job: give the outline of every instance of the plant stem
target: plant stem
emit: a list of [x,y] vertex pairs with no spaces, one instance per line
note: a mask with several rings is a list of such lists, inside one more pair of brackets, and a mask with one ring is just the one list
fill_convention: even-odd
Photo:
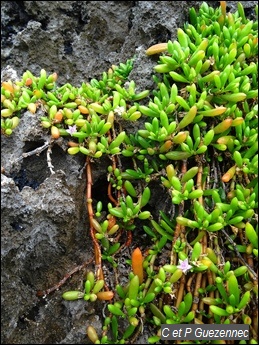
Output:
[[97,280],[104,279],[104,277],[102,269],[102,265],[101,250],[97,240],[95,236],[96,231],[93,226],[93,220],[94,216],[92,204],[92,180],[91,163],[90,158],[88,155],[87,158],[86,171],[87,181],[87,185],[86,200],[88,213],[89,217],[90,227],[90,233],[94,246],[95,265],[96,269]]

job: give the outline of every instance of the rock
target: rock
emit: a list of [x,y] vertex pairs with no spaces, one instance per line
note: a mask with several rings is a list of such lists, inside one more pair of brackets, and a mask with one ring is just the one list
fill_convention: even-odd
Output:
[[[82,289],[86,270],[92,268],[91,263],[72,276],[60,289],[49,294],[44,298],[36,296],[38,290],[46,290],[56,284],[72,270],[93,257],[93,245],[88,232],[88,223],[85,202],[85,184],[84,158],[67,155],[62,139],[53,146],[50,153],[51,161],[55,174],[51,173],[48,163],[47,146],[37,154],[26,157],[26,153],[44,146],[49,139],[38,123],[38,117],[43,116],[40,109],[36,116],[28,112],[23,116],[17,129],[11,137],[2,137],[1,211],[2,221],[2,284],[1,288],[2,306],[1,329],[1,344],[87,344],[86,327],[89,322],[101,333],[102,310],[98,304],[84,301],[70,302],[62,300],[62,292],[75,288]],[[143,90],[152,88],[152,67],[157,63],[157,57],[147,57],[144,52],[150,45],[176,39],[176,30],[188,20],[188,9],[194,5],[197,9],[203,1],[47,1],[1,1],[2,39],[2,80],[17,79],[28,69],[35,75],[39,75],[41,68],[46,69],[47,73],[58,72],[59,84],[68,83],[78,86],[83,82],[98,77],[111,66],[135,57],[134,68],[130,77],[135,80],[139,92]],[[106,174],[109,161],[95,164],[93,173],[95,198],[106,198]],[[241,1],[248,15],[257,3],[256,1]],[[237,1],[227,1],[228,9],[236,8]],[[141,342],[147,344],[148,330],[144,331]],[[218,6],[218,1],[211,1],[209,6]]]

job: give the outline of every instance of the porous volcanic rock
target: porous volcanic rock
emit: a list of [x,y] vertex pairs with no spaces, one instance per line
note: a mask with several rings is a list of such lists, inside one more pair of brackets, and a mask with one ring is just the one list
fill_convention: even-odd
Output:
[[[57,283],[70,271],[93,257],[93,247],[88,231],[88,223],[85,204],[85,186],[84,158],[80,156],[68,156],[61,138],[53,147],[50,154],[55,173],[52,175],[48,165],[46,149],[34,155],[26,157],[26,153],[43,146],[48,138],[40,126],[36,116],[28,112],[22,118],[19,126],[10,137],[2,136],[1,157],[2,172],[1,177],[1,304],[1,344],[88,344],[89,340],[86,335],[86,324],[92,324],[100,332],[102,324],[102,303],[88,303],[81,300],[71,303],[62,299],[62,292],[71,289],[82,289],[85,276],[84,268],[72,276],[60,290],[49,294],[45,298],[36,296],[37,290],[45,290]],[[189,7],[199,8],[203,1],[1,1],[1,22],[2,32],[1,57],[2,79],[6,80],[16,73],[19,77],[27,70],[38,76],[42,67],[47,73],[58,72],[58,84],[69,83],[76,86],[93,78],[98,78],[111,66],[135,57],[134,68],[130,77],[135,80],[138,91],[152,88],[152,67],[157,63],[157,57],[147,57],[144,52],[150,45],[175,39],[177,30],[188,20]],[[95,163],[93,175],[94,182],[93,190],[95,199],[103,198],[107,166],[111,163],[104,160],[100,163]],[[256,1],[241,1],[247,14],[252,14]],[[150,334],[147,328],[137,341],[144,344]],[[228,1],[228,10],[236,9],[237,1]],[[163,204],[164,200],[156,199],[154,204],[159,210],[159,203]],[[218,7],[219,1],[210,1],[210,6]]]

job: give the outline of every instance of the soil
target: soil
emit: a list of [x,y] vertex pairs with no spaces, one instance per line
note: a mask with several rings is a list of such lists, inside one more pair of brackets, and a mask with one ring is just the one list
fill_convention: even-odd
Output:
[[[47,161],[46,150],[34,155],[26,157],[26,153],[41,147],[49,138],[40,126],[36,116],[27,111],[18,127],[11,137],[2,136],[1,144],[1,237],[1,344],[91,344],[86,334],[86,326],[92,324],[100,335],[103,319],[102,313],[106,303],[101,302],[89,303],[83,300],[71,302],[62,300],[62,293],[68,290],[82,289],[87,269],[94,269],[93,260],[93,245],[88,232],[88,219],[85,201],[86,178],[84,168],[85,158],[81,155],[71,156],[66,154],[66,148],[62,139],[58,140],[52,149],[51,158],[55,173],[51,174]],[[27,69],[37,76],[42,68],[49,74],[57,71],[59,84],[69,83],[76,86],[93,78],[100,78],[103,72],[113,65],[135,57],[134,67],[129,79],[134,79],[139,91],[152,88],[152,69],[157,61],[157,57],[147,57],[144,52],[150,45],[176,39],[176,30],[188,20],[189,7],[199,8],[201,1],[27,1],[1,1],[2,42],[1,59],[2,79],[10,78],[15,72],[19,78]],[[93,199],[106,201],[107,169],[110,162],[107,158],[95,161],[93,168]],[[133,236],[132,246],[121,252],[119,273],[123,279],[128,273],[126,262],[133,248],[143,244],[143,236]],[[165,206],[157,184],[155,195],[148,206],[156,212]],[[44,291],[56,285],[65,276],[66,282],[59,289],[40,297],[36,291]],[[136,339],[136,343],[147,344],[147,338],[152,335],[147,327],[141,335]],[[256,1],[241,1],[248,15],[253,12]],[[228,10],[236,9],[237,1],[227,1]],[[68,273],[84,263],[89,263],[73,274]],[[219,1],[211,1],[210,6],[218,6]],[[114,273],[107,266],[106,276]],[[133,125],[128,131],[137,130]],[[39,109],[37,116],[42,116]]]

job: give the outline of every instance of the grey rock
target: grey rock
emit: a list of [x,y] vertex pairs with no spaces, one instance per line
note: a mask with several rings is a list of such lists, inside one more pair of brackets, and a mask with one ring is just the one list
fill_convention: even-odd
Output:
[[[84,157],[67,156],[65,144],[60,139],[52,148],[50,154],[55,173],[51,173],[47,160],[46,149],[36,155],[24,157],[23,155],[44,145],[49,139],[39,125],[39,117],[43,115],[40,109],[37,114],[25,113],[20,124],[11,137],[2,136],[1,155],[2,160],[1,189],[1,228],[2,232],[1,251],[1,301],[2,305],[1,322],[1,344],[87,344],[86,327],[91,323],[101,333],[103,305],[83,301],[71,302],[64,301],[61,296],[64,291],[78,289],[82,289],[86,270],[94,268],[90,264],[69,278],[60,289],[49,294],[44,298],[36,296],[37,290],[45,290],[53,286],[75,267],[93,258],[93,246],[88,231],[88,223],[85,202],[85,188]],[[135,55],[135,62],[131,77],[136,83],[138,91],[152,88],[152,68],[156,63],[157,57],[147,57],[144,52],[150,45],[176,38],[176,30],[188,20],[188,11],[191,6],[199,7],[203,1],[19,1],[1,1],[2,40],[1,53],[2,80],[17,79],[27,70],[38,76],[42,68],[46,69],[47,73],[58,72],[60,84],[68,82],[76,86],[93,78],[99,78],[111,65],[126,61]],[[105,198],[107,180],[106,173],[110,160],[94,163],[93,175],[95,196]],[[247,13],[251,15],[257,1],[241,1]],[[139,341],[145,343],[151,334],[149,329],[145,329]],[[237,1],[227,1],[229,10],[236,9]],[[218,1],[211,1],[210,6],[218,6]],[[162,206],[165,200],[159,200]],[[132,126],[133,133],[136,127]]]

